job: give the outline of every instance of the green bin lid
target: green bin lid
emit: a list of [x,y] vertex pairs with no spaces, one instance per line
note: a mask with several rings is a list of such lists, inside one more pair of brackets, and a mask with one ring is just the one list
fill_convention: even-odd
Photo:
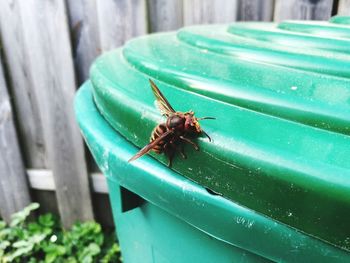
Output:
[[[111,202],[119,234],[129,230],[125,225],[125,217],[132,220],[131,225],[139,224],[138,215],[147,222],[147,228],[155,229],[154,223],[167,226],[172,229],[172,233],[176,233],[178,225],[167,222],[156,222],[165,218],[149,218],[146,207],[142,206],[135,211],[127,211],[124,218],[120,217],[121,208],[118,202],[121,198],[118,188],[121,186],[140,196],[152,205],[160,208],[168,214],[209,235],[215,239],[221,241],[221,247],[231,246],[230,251],[235,252],[238,248],[245,250],[242,260],[255,262],[251,256],[256,255],[259,262],[271,261],[276,262],[349,262],[350,253],[346,251],[270,218],[262,214],[231,201],[223,197],[211,194],[203,187],[161,164],[159,161],[149,156],[145,156],[133,165],[126,165],[129,158],[136,151],[136,147],[112,128],[100,114],[94,103],[91,91],[91,82],[88,81],[80,88],[75,100],[75,107],[77,119],[84,137],[96,161],[107,179]],[[198,244],[202,245],[202,241],[195,240],[189,235],[185,234],[181,250],[186,246],[195,249]],[[127,237],[122,234],[118,237],[120,242],[124,245],[123,252],[132,253],[126,239],[141,240],[131,233]],[[214,252],[206,251],[208,261],[216,262],[214,256],[221,252]],[[175,237],[163,235],[154,238],[157,239],[168,238],[165,243],[174,242]],[[152,246],[157,246],[150,240]],[[192,247],[192,242],[198,243]],[[194,255],[199,251],[193,251]],[[228,255],[223,253],[223,257]]]
[[[132,40],[120,49],[107,53],[96,60],[91,69],[90,77],[96,106],[111,126],[134,145],[142,147],[149,143],[151,132],[157,124],[165,121],[155,105],[155,99],[149,84],[149,79],[153,79],[176,111],[194,110],[197,116],[214,116],[216,120],[201,121],[201,125],[214,141],[210,142],[205,138],[198,138],[199,152],[185,145],[187,159],[183,160],[178,156],[173,160],[173,170],[232,201],[346,250],[350,250],[350,95],[350,29],[348,17],[336,17],[327,22],[309,22],[287,21],[279,24],[267,23],[236,23],[229,25],[196,26],[184,28],[177,32],[154,34]],[[152,153],[153,157],[166,164],[165,156]],[[135,166],[139,159],[125,165]]]

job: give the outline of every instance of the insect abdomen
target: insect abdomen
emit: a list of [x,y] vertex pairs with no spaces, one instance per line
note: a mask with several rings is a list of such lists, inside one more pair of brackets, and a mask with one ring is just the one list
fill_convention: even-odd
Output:
[[[160,124],[156,126],[153,131],[150,140],[150,142],[152,142],[158,138],[164,133],[167,131],[166,125],[164,124]],[[166,142],[163,140],[161,140],[158,144],[154,146],[152,150],[158,154],[162,153],[164,148],[164,146]]]

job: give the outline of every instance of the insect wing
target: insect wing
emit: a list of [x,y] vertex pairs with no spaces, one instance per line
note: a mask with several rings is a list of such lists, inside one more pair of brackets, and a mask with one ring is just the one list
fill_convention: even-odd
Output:
[[135,155],[130,159],[127,161],[130,162],[142,156],[150,151],[160,142],[168,136],[174,132],[172,130],[168,130],[168,131],[164,133],[159,137],[155,140],[148,144],[144,147]]
[[174,113],[175,113],[175,111],[172,107],[168,101],[164,96],[159,89],[151,79],[149,80],[152,88],[152,90],[156,98],[157,102],[157,104],[162,114],[168,117]]

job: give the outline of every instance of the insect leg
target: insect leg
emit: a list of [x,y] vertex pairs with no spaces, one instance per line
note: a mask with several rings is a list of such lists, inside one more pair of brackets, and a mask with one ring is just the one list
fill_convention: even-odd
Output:
[[175,151],[179,152],[182,158],[183,159],[187,159],[187,157],[185,153],[184,152],[184,148],[183,144],[179,145],[177,145],[173,143],[171,143],[172,147],[174,150]]
[[180,154],[183,159],[187,159],[187,157],[184,151],[184,149],[183,145],[181,145],[179,150]]
[[169,142],[164,145],[164,154],[167,156],[168,160],[168,167],[171,168],[172,166],[172,162],[174,155],[174,150],[171,143]]
[[194,147],[194,149],[198,151],[199,149],[198,145],[190,140],[191,139],[186,138],[183,136],[179,136],[180,139],[190,144]]
[[174,155],[174,151],[172,150],[170,150],[166,152],[166,156],[168,157],[168,167],[171,168],[172,166],[172,162]]

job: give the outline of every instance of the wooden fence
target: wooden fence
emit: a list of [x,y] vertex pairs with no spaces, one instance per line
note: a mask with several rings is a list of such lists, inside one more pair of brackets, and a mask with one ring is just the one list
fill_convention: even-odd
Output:
[[70,226],[75,220],[89,220],[95,217],[101,221],[111,223],[107,197],[108,192],[104,178],[99,172],[85,148],[74,118],[73,109],[73,100],[75,91],[80,84],[88,78],[89,67],[94,59],[103,52],[121,46],[127,40],[133,37],[153,32],[174,30],[187,25],[207,23],[226,23],[238,20],[277,21],[288,19],[308,19],[327,20],[334,14],[350,15],[350,0],[225,0],[40,0],[0,0],[0,33],[1,38],[0,81],[0,215],[7,220],[11,214],[34,200],[39,201],[44,210],[58,211],[65,226]]

